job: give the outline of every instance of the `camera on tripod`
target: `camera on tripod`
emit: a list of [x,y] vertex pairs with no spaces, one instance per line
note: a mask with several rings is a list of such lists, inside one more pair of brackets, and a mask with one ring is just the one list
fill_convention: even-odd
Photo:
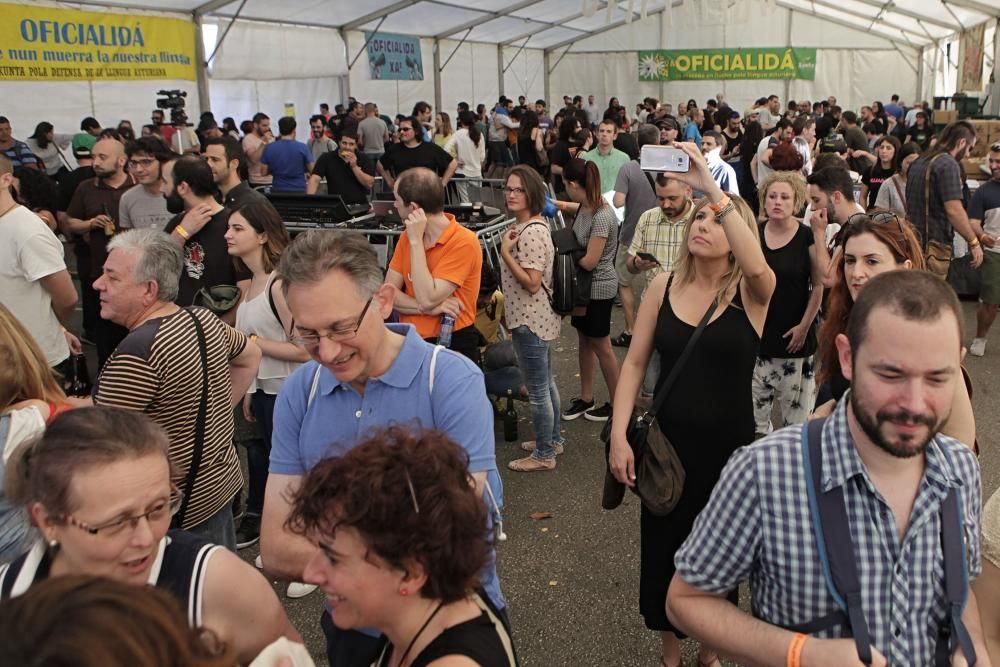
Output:
[[188,118],[184,111],[186,100],[187,92],[180,90],[160,90],[156,92],[159,97],[156,101],[156,108],[170,111],[170,124],[175,126],[180,125],[186,125]]

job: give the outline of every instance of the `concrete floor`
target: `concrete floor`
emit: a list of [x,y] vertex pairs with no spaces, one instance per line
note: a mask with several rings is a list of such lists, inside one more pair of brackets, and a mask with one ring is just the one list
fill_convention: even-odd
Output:
[[[505,463],[521,455],[516,443],[504,442],[501,422],[496,422],[497,458],[505,486],[505,530],[510,539],[498,546],[498,564],[502,585],[507,597],[517,651],[524,667],[561,666],[597,667],[658,665],[659,639],[645,628],[638,612],[639,504],[630,493],[621,508],[611,512],[600,509],[600,496],[604,470],[604,453],[598,437],[602,425],[581,419],[563,423],[567,449],[553,472],[530,474],[509,472]],[[1000,484],[1000,470],[994,450],[1000,413],[993,410],[1000,387],[1000,327],[995,327],[985,358],[966,359],[975,387],[974,403],[981,449],[984,493],[987,498]],[[323,637],[318,622],[323,600],[319,591],[298,601],[284,598],[284,584],[274,585],[318,665],[326,665]],[[579,394],[575,333],[565,320],[554,363],[564,402]],[[527,405],[520,403],[519,440],[532,438],[532,429]],[[966,332],[974,331],[975,303],[964,302]],[[696,665],[694,643],[684,642],[685,664]],[[622,330],[622,310],[614,309],[613,336]],[[552,512],[553,518],[536,522],[528,516],[535,511]],[[597,401],[606,400],[606,391],[598,373]],[[255,548],[240,553],[251,562],[257,553]]]

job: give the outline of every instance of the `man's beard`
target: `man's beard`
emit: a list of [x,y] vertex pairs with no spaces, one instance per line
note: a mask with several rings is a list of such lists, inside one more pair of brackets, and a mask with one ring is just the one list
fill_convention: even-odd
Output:
[[95,175],[99,178],[103,180],[113,177],[118,171],[113,169],[107,170],[96,167],[93,167]]
[[[931,440],[947,418],[936,421],[933,415],[921,415],[902,409],[897,411],[881,410],[872,415],[867,412],[858,393],[852,389],[850,396],[850,406],[859,425],[871,441],[882,450],[894,457],[904,459],[923,454]],[[881,429],[886,423],[905,422],[925,425],[929,431],[921,440],[914,439],[902,442],[890,442],[883,434]]]
[[829,201],[827,208],[827,218],[828,224],[838,224],[843,225],[845,221],[842,221],[838,218],[835,207],[832,201]]
[[180,196],[174,192],[165,195],[167,209],[169,213],[176,214],[183,213],[185,210],[185,203],[181,196]]

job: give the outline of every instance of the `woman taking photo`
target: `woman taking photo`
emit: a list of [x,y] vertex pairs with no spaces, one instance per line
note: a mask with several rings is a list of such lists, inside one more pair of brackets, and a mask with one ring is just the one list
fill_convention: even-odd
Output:
[[[689,154],[689,172],[665,174],[707,195],[697,202],[693,221],[689,223],[674,271],[657,276],[650,284],[641,303],[632,340],[625,359],[613,413],[622,417],[612,421],[609,468],[617,480],[629,486],[636,484],[634,458],[626,438],[626,426],[654,347],[661,356],[661,379],[666,377],[710,306],[716,308],[657,417],[660,428],[675,447],[687,476],[678,506],[666,517],[655,516],[643,506],[641,510],[640,610],[648,628],[661,633],[663,667],[681,665],[680,634],[668,620],[665,611],[666,592],[674,573],[673,556],[687,537],[732,451],[753,441],[754,429],[751,381],[764,322],[776,279],[764,258],[753,213],[742,199],[731,199],[716,185],[706,162],[694,144],[673,144]],[[702,647],[698,657],[700,665],[719,666],[718,659],[708,647]],[[735,590],[729,596],[735,603]]]
[[280,215],[268,201],[259,199],[242,206],[230,216],[225,236],[228,252],[241,273],[251,273],[251,278],[238,283],[242,293],[236,314],[235,327],[250,337],[261,349],[263,355],[255,379],[242,403],[245,419],[258,422],[262,439],[247,440],[248,492],[246,512],[237,531],[237,548],[245,548],[259,541],[260,521],[268,472],[275,399],[285,380],[299,365],[309,359],[306,350],[288,341],[293,320],[281,289],[281,282],[275,278],[275,270],[281,254],[289,242],[288,234]]
[[535,435],[535,440],[522,445],[531,455],[509,462],[509,468],[516,471],[532,472],[555,469],[556,455],[562,452],[564,442],[560,430],[560,399],[553,372],[552,343],[560,337],[561,319],[551,308],[549,300],[554,259],[554,250],[548,224],[540,215],[546,199],[544,184],[537,172],[525,165],[517,165],[508,173],[505,190],[507,209],[516,221],[501,238],[501,281],[505,302],[505,318],[528,392]]
[[[574,158],[564,168],[563,177],[570,202],[555,202],[559,210],[576,214],[572,228],[579,247],[585,250],[585,255],[578,260],[578,266],[592,275],[589,299],[584,313],[571,317],[571,324],[577,331],[581,392],[562,413],[562,420],[573,420],[581,416],[590,421],[603,422],[609,418],[618,380],[619,367],[610,342],[611,313],[618,286],[618,280],[614,262],[617,247],[618,225],[614,212],[602,197],[600,186],[600,173],[595,163]],[[598,407],[594,401],[595,360],[599,365],[608,390],[609,401]]]
[[319,547],[305,568],[306,580],[321,587],[334,614],[334,623],[341,629],[376,628],[383,633],[383,644],[373,665],[377,667],[426,667],[430,665],[475,665],[483,667],[515,667],[516,660],[505,622],[475,590],[491,553],[485,527],[486,508],[469,480],[466,452],[439,432],[393,426],[375,431],[343,456],[324,459],[305,475],[295,495],[287,525],[292,532],[306,536]]
[[[924,268],[923,255],[919,241],[908,223],[891,211],[878,210],[863,214],[857,214],[849,219],[837,240],[843,251],[835,255],[835,285],[831,287],[826,310],[827,314],[819,333],[820,388],[818,394],[815,416],[825,416],[832,411],[835,401],[840,400],[850,385],[842,374],[835,342],[836,337],[846,331],[851,310],[859,292],[871,277],[891,270],[906,269],[920,270]],[[967,383],[959,383],[949,417],[940,431],[973,447],[975,441],[975,422]]]
[[917,144],[909,142],[901,146],[898,152],[899,158],[899,170],[884,181],[879,189],[875,200],[874,207],[880,209],[889,209],[905,217],[907,211],[906,190],[906,184],[909,168],[918,159],[921,149]]
[[891,177],[899,171],[899,165],[901,158],[901,145],[898,139],[892,136],[883,136],[877,140],[874,146],[874,151],[876,162],[866,169],[862,176],[862,185],[860,199],[868,209],[875,208],[881,186]]
[[777,171],[760,182],[759,190],[766,219],[759,231],[765,259],[776,276],[776,285],[765,322],[753,378],[753,391],[755,428],[758,435],[770,434],[773,402],[778,401],[781,420],[775,427],[805,422],[815,399],[815,366],[813,357],[817,344],[814,326],[823,296],[822,280],[826,273],[828,261],[824,249],[826,229],[820,220],[810,229],[794,216],[806,203],[806,184],[798,172]]
[[530,167],[541,175],[543,169],[539,162],[539,154],[544,152],[544,132],[539,126],[538,115],[533,111],[527,110],[522,115],[518,132],[517,151],[518,163]]
[[178,489],[171,484],[166,432],[141,413],[110,407],[85,407],[58,415],[40,438],[24,446],[7,462],[7,493],[11,501],[25,507],[42,537],[27,552],[0,570],[0,599],[17,597],[44,579],[68,574],[102,576],[135,586],[152,585],[172,592],[187,611],[189,626],[209,628],[246,663],[279,636],[301,641],[266,579],[232,552],[180,530],[169,530],[171,518],[181,501]]
[[482,177],[482,166],[486,156],[486,142],[477,125],[475,117],[470,111],[462,111],[458,117],[458,129],[443,147],[445,151],[457,156],[458,165],[455,174],[463,178],[453,179],[461,202],[471,202],[469,193],[470,183],[463,182],[464,179],[475,179],[471,185],[480,186]]

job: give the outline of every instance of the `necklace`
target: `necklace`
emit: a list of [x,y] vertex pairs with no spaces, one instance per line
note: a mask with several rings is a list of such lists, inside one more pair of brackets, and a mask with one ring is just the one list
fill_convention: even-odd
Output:
[[15,201],[12,205],[0,213],[0,218],[4,217],[6,215],[14,209],[21,205],[19,203]]
[[431,622],[444,606],[444,602],[441,601],[416,633],[403,653],[398,664],[399,667],[402,667],[411,650],[419,638],[429,625]]

